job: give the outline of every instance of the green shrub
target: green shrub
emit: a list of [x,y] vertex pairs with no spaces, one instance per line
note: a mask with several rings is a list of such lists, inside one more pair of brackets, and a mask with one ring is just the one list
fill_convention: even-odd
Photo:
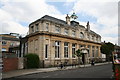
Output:
[[28,54],[24,56],[26,59],[26,67],[29,68],[39,68],[40,64],[40,60],[38,55],[36,54],[28,53],[30,54]]

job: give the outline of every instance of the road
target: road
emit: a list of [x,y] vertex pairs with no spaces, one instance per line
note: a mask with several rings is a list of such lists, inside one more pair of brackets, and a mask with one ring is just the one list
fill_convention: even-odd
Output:
[[[15,77],[14,78],[15,79],[16,77],[16,80],[17,80],[18,77],[20,79],[25,78],[111,78],[113,73],[112,72],[112,64],[106,64],[104,65],[94,66],[82,68],[75,69],[69,70],[62,70],[50,72],[45,72],[33,74],[26,75]],[[13,77],[12,79],[10,80],[13,80]]]

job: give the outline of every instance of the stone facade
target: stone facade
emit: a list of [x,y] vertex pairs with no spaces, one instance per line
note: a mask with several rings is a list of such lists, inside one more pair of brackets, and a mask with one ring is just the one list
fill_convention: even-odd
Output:
[[85,59],[86,63],[89,63],[90,60],[88,59],[97,58],[101,58],[101,54],[100,50],[101,44],[101,36],[90,30],[90,26],[89,21],[86,26],[83,26],[78,23],[79,22],[74,21],[70,21],[70,19],[67,19],[67,17],[69,18],[68,14],[66,18],[67,20],[65,20],[70,22],[66,22],[62,20],[46,15],[40,19],[33,22],[29,25],[29,33],[26,37],[28,38],[28,53],[34,53],[39,55],[40,59],[44,66],[45,67],[50,66],[50,65],[54,66],[60,63],[61,62],[66,62],[66,60],[68,64],[78,63],[76,55],[75,58],[73,55],[77,49],[79,49],[83,48],[83,47],[88,49],[88,53],[86,54],[85,55]]

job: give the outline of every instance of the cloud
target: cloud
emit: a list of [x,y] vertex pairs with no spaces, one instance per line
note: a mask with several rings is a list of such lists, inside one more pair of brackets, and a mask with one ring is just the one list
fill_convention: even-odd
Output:
[[[8,0],[3,0],[5,1],[1,1],[1,5],[2,4],[0,8],[0,25],[1,25],[0,27],[2,27],[2,31],[0,33],[5,33],[16,32],[22,34],[20,33],[25,34],[26,34],[27,31],[28,33],[28,27],[27,27],[29,24],[37,19],[38,19],[47,14],[47,15],[51,15],[51,16],[53,15],[58,18],[63,19],[63,15],[55,8],[57,7],[48,4],[43,0],[35,0],[37,1],[31,0],[22,0],[24,1],[18,0],[12,0],[14,1]],[[24,24],[21,24],[22,23]]]
[[13,21],[8,21],[10,22],[5,21],[3,22],[2,23],[2,32],[1,31],[0,33],[3,33],[3,32],[6,33],[11,33],[12,32],[22,34],[20,35],[25,36],[26,35],[28,31],[28,27],[24,27],[18,23],[17,23]]
[[87,0],[82,0],[78,1],[75,3],[73,8],[77,14],[84,13],[92,17],[95,17],[96,18],[96,22],[95,23],[91,22],[90,21],[91,29],[92,30],[101,35],[102,37],[102,42],[103,40],[110,41],[116,43],[118,39],[117,35],[118,37],[118,5],[117,0],[114,2],[110,0],[108,1],[109,0],[102,1],[100,2],[95,0],[91,2],[87,2]]
[[[68,8],[72,5],[73,7],[69,13],[72,14],[73,10],[78,14],[83,13],[87,14],[89,16],[94,17],[97,19],[95,23],[91,22],[90,21],[91,29],[102,36],[102,40],[110,41],[116,43],[117,41],[118,27],[117,29],[118,23],[118,4],[118,0],[99,0],[94,0],[89,2],[88,0],[49,0],[51,1],[45,0],[1,0],[0,3],[0,30],[2,27],[2,31],[0,31],[0,33],[5,33],[16,32],[21,34],[26,34],[27,31],[28,33],[28,26],[29,24],[37,19],[38,19],[47,14],[48,15],[50,15],[60,19],[65,20],[65,16],[67,15],[61,13],[54,5],[47,4],[46,2],[65,2],[64,6]],[[79,21],[81,22],[79,23],[85,26],[86,26],[86,22]],[[74,5],[70,4],[73,2]]]

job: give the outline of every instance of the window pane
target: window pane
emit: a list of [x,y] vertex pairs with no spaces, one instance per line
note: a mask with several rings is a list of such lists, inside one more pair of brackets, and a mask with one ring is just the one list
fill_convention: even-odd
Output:
[[31,29],[33,33],[34,31],[34,26],[31,26]]
[[64,44],[64,57],[68,58],[66,57],[68,57],[68,43],[66,41]]
[[48,58],[48,45],[45,45],[45,58]]
[[7,51],[6,48],[2,48],[2,51]]
[[59,58],[60,48],[60,42],[56,41],[55,44],[55,58]]
[[36,26],[36,31],[38,31],[38,26],[39,24],[34,25]]
[[75,37],[75,31],[72,31],[72,36]]
[[75,44],[72,44],[72,57],[75,58]]
[[8,43],[6,41],[2,41],[2,45],[6,45]]
[[60,27],[57,27],[56,25],[55,30],[57,33],[60,33]]
[[46,31],[50,30],[49,29],[49,25],[50,24],[46,23]]
[[83,40],[84,36],[84,35],[81,31],[80,34],[80,38],[82,38]]
[[68,29],[65,29],[65,35],[68,35]]

